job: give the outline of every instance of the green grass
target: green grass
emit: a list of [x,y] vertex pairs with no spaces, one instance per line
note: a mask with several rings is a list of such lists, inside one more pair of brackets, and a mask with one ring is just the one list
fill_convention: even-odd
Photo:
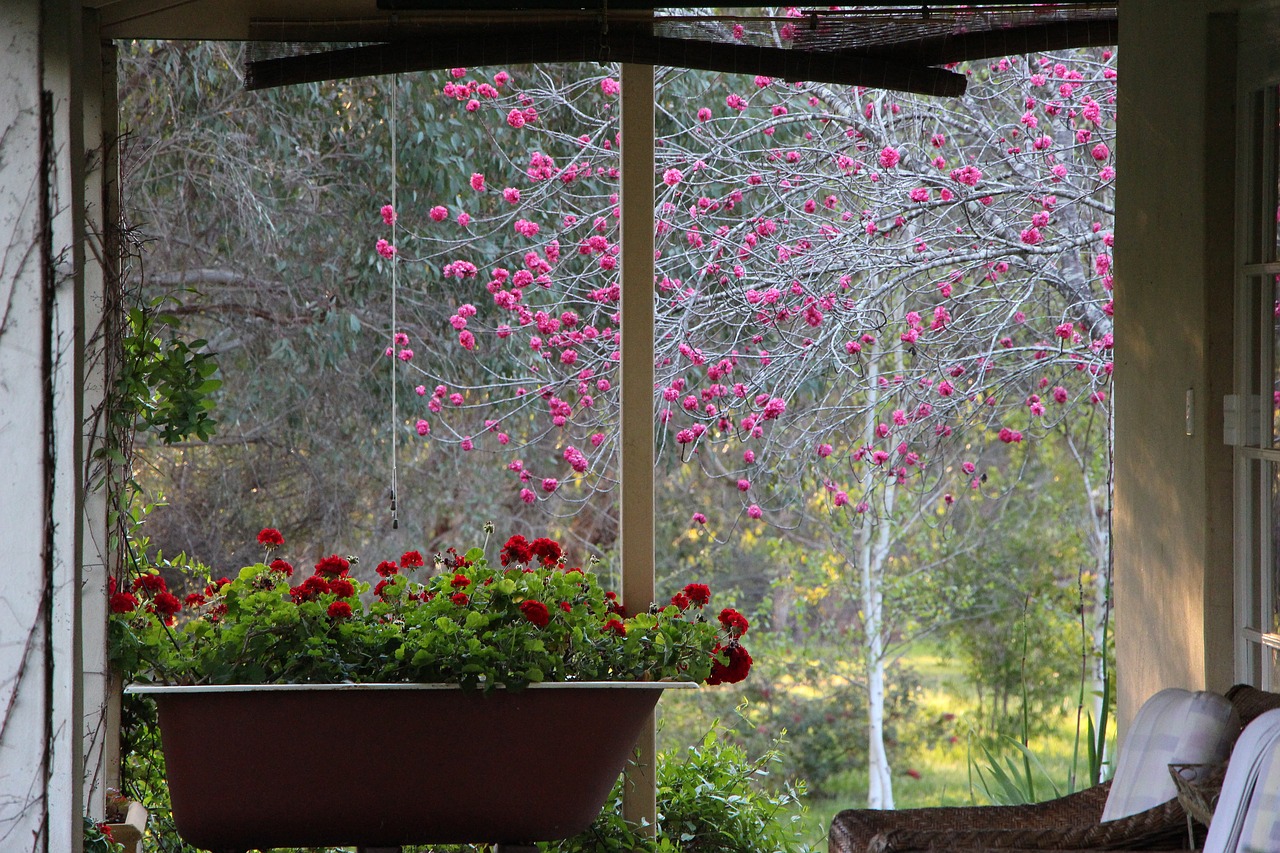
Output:
[[[976,740],[970,737],[978,711],[977,696],[953,662],[926,643],[911,650],[902,662],[916,674],[923,687],[919,700],[927,718],[940,718],[945,714],[954,714],[953,742],[948,737],[927,748],[914,750],[913,758],[892,767],[895,808],[989,804],[974,766],[986,769],[989,762]],[[1036,800],[1045,800],[1068,792],[1076,734],[1076,718],[1073,704],[1064,704],[1064,713],[1048,734],[1032,739],[1028,746],[1043,767],[1034,771]],[[826,851],[826,833],[833,817],[842,809],[867,807],[867,768],[853,767],[828,782],[829,796],[808,796],[802,821],[817,851]],[[1002,763],[1011,756],[1022,769],[1022,755],[1011,742],[992,750],[992,756]],[[1086,786],[1086,769],[1081,765],[1075,790]],[[1080,762],[1083,766],[1087,749],[1082,742]]]

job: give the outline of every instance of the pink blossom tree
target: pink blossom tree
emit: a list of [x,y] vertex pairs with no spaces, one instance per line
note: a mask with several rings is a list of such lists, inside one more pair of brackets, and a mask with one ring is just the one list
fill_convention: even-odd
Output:
[[[895,546],[915,525],[942,525],[955,502],[990,497],[983,468],[1088,415],[1108,426],[1112,343],[1111,252],[1115,79],[1112,51],[1007,58],[969,66],[969,93],[949,101],[837,86],[664,70],[659,73],[655,299],[658,333],[654,401],[660,455],[728,484],[732,511],[690,506],[690,522],[728,538],[738,527],[817,516],[832,551],[845,555],[857,611],[869,696],[870,806],[893,807],[883,728],[884,666],[892,654],[884,575]],[[617,82],[611,71],[540,67],[489,74],[456,68],[430,97],[460,121],[481,123],[500,156],[498,170],[457,169],[452,196],[431,200],[422,221],[398,221],[393,247],[390,209],[368,248],[400,263],[407,296],[387,349],[417,406],[403,440],[441,443],[495,456],[521,500],[567,516],[589,502],[610,501],[617,470],[619,317]],[[447,340],[456,352],[449,375],[418,370],[411,349]],[[458,302],[445,308],[413,299],[413,281],[438,277],[451,281]],[[1106,569],[1106,533],[1097,530],[1099,569]],[[1081,449],[1084,468],[1102,443]]]

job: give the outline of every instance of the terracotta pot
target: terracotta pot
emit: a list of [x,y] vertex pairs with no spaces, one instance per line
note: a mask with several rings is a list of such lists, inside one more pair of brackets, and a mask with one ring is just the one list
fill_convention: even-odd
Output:
[[342,685],[134,686],[127,692],[151,696],[157,703],[173,816],[179,834],[192,845],[214,850],[282,847],[467,843],[517,843],[565,838],[585,830],[597,816],[663,688],[695,685],[662,683],[546,683],[520,691],[468,692],[451,685],[374,684]]

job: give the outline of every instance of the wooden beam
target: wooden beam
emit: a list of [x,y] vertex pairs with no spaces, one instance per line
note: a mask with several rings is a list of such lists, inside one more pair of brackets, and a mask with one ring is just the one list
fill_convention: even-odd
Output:
[[[621,375],[620,548],[623,603],[632,614],[648,608],[655,596],[654,450],[654,217],[656,175],[654,152],[654,67],[624,63],[621,75],[621,181],[619,202],[621,209]],[[656,824],[656,727],[651,715],[638,741],[634,761],[628,768],[623,800],[623,816],[634,825],[647,825],[651,835]]]
[[[1031,53],[1090,47],[1100,47],[1118,44],[1119,21],[1112,19],[1062,21],[1005,29],[975,32],[897,43],[886,43],[867,48],[836,52],[837,57],[872,56],[910,65],[935,65]],[[797,39],[803,44],[803,29]]]
[[[601,32],[594,26],[568,26],[551,30],[505,25],[474,30],[445,27],[429,33],[419,30],[415,39],[251,62],[247,64],[246,88],[253,90],[332,79],[451,68],[538,62],[597,61],[602,58]],[[626,63],[668,66],[862,86],[940,96],[957,96],[964,92],[967,78],[954,72],[877,57],[656,37],[639,27],[612,27],[604,41],[610,59]]]

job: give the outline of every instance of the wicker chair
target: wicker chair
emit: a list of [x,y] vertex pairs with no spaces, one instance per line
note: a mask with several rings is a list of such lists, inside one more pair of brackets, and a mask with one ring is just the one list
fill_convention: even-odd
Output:
[[[1033,805],[952,807],[899,810],[845,810],[834,816],[829,833],[829,853],[896,853],[921,850],[997,850],[1007,853],[1023,850],[1083,851],[1088,850],[1177,850],[1187,845],[1187,814],[1175,799],[1129,817],[1104,823],[1100,820],[1110,788],[1109,782],[1057,799]],[[1266,710],[1280,707],[1280,696],[1245,685],[1236,685],[1226,694],[1244,726]]]

